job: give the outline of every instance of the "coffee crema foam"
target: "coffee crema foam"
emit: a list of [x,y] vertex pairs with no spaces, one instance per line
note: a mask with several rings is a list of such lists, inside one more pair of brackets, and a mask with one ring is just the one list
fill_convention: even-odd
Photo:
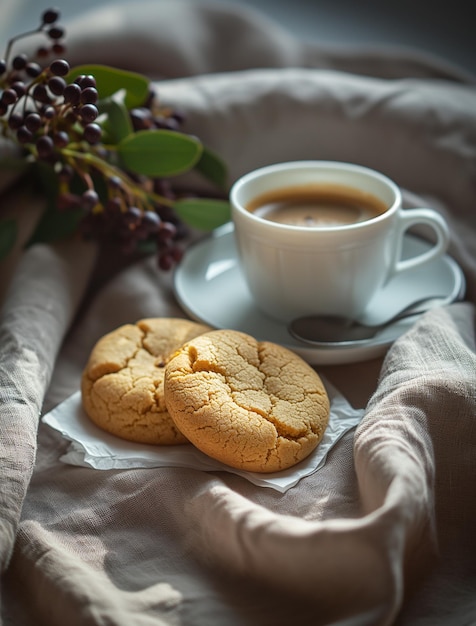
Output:
[[313,228],[349,225],[365,221],[376,217],[384,213],[388,208],[385,202],[374,195],[359,189],[333,184],[306,184],[287,187],[266,192],[258,196],[246,205],[246,209],[260,217],[267,220],[287,225]]

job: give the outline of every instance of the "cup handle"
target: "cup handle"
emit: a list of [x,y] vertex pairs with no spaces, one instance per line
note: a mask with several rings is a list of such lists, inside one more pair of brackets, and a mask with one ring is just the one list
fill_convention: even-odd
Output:
[[[397,274],[427,263],[431,261],[445,253],[449,245],[450,237],[448,226],[446,221],[439,213],[432,209],[428,208],[416,208],[401,211],[399,217],[399,244],[396,251],[396,257],[391,277]],[[401,260],[401,251],[405,232],[412,226],[424,224],[432,228],[436,235],[436,241],[432,247],[424,252],[408,259]]]

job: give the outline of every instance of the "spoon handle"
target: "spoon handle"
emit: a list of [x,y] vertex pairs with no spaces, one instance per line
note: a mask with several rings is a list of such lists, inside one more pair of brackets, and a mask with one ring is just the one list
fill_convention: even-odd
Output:
[[309,316],[296,319],[291,322],[288,328],[289,333],[296,339],[304,343],[315,345],[328,346],[370,340],[381,330],[401,319],[408,317],[422,314],[428,310],[440,305],[445,299],[440,296],[425,297],[408,305],[384,322],[374,325],[365,324],[348,318],[328,316]]
[[401,319],[414,315],[421,314],[437,306],[441,306],[442,301],[446,299],[442,296],[438,296],[426,296],[407,305],[398,312],[394,314],[386,320],[382,320],[377,323],[367,323],[363,321],[358,321],[361,325],[371,328],[382,328]]

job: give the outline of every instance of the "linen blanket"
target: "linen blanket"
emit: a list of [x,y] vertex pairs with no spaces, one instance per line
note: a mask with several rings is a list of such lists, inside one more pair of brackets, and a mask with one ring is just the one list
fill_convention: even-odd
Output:
[[[39,417],[76,391],[89,352],[99,336],[124,323],[150,316],[186,316],[174,298],[171,275],[158,271],[152,257],[125,266],[88,243],[75,241],[16,250],[1,267],[0,374],[0,514],[1,614],[4,625],[227,626],[330,625],[467,625],[476,623],[476,363],[475,340],[476,267],[476,91],[474,79],[443,61],[405,50],[338,49],[302,42],[258,13],[238,7],[178,1],[97,9],[68,24],[68,58],[71,63],[104,63],[138,71],[155,79],[161,100],[186,111],[186,130],[197,135],[228,163],[230,184],[242,173],[271,162],[299,159],[331,159],[355,162],[378,169],[446,215],[453,235],[449,252],[466,274],[466,301],[427,312],[378,359],[316,368],[356,407],[365,409],[362,421],[333,447],[323,468],[284,493],[256,486],[227,472],[206,472],[183,468],[98,470],[61,463],[68,442],[41,421]],[[42,209],[42,200],[21,193],[2,172],[1,214],[21,214],[23,242]]]

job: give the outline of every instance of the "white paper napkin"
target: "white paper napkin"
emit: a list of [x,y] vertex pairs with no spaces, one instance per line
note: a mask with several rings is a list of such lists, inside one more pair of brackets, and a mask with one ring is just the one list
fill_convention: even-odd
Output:
[[60,459],[63,463],[89,467],[99,470],[141,468],[175,467],[190,468],[206,471],[225,471],[239,475],[258,486],[268,487],[283,493],[297,484],[300,479],[313,473],[324,465],[328,452],[346,432],[357,425],[363,414],[363,409],[354,409],[338,391],[326,382],[326,388],[331,401],[331,409],[329,423],[322,441],[310,456],[291,468],[270,474],[263,474],[238,470],[216,461],[201,452],[191,444],[168,446],[158,446],[128,442],[103,431],[90,421],[82,408],[80,391],[76,392],[43,417],[42,421],[59,432],[66,439],[71,442],[66,453]]

